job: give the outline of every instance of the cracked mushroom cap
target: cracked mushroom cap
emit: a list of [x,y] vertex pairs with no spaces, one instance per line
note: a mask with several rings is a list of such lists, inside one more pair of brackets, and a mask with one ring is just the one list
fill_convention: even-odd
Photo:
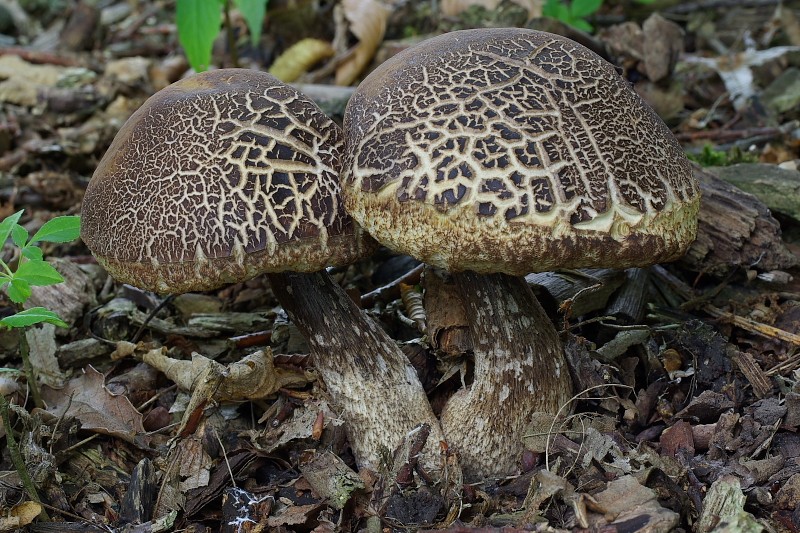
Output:
[[506,28],[459,31],[436,37],[398,54],[371,73],[357,89],[346,110],[347,160],[342,184],[347,210],[379,242],[431,264],[454,271],[501,272],[516,275],[559,268],[643,266],[680,257],[696,235],[699,190],[685,155],[667,127],[604,59],[582,46],[561,36],[531,30]]
[[252,70],[224,69],[204,73],[175,83],[152,96],[127,121],[100,162],[88,186],[82,209],[82,238],[100,262],[117,280],[162,293],[209,289],[244,280],[264,272],[320,270],[326,266],[352,263],[369,251],[363,233],[343,209],[339,185],[343,145],[342,131],[310,99],[268,74]]

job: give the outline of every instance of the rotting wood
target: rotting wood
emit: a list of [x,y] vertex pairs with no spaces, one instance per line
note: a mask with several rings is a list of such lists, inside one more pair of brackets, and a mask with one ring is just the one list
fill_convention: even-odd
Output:
[[697,238],[679,264],[693,271],[723,276],[738,268],[755,268],[761,271],[782,270],[798,264],[798,258],[791,253],[781,239],[781,229],[778,221],[773,218],[767,206],[757,198],[728,183],[699,167],[695,167],[694,174],[698,181],[702,192]]

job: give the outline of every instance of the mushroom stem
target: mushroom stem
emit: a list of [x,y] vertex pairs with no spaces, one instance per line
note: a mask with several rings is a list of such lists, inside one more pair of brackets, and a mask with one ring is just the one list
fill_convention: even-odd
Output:
[[423,422],[431,426],[431,432],[419,462],[427,472],[438,478],[443,466],[438,443],[444,440],[440,425],[434,414],[415,370],[393,339],[361,310],[339,286],[325,272],[307,273],[292,273],[268,274],[273,291],[288,315],[308,341],[315,365],[345,423],[350,443],[359,466],[379,470],[382,457],[388,457],[414,427]]
[[522,438],[533,413],[542,412],[553,415],[572,397],[572,382],[556,329],[523,278],[504,274],[483,274],[468,271],[453,274],[469,320],[475,355],[474,382],[450,398],[442,413],[441,422],[448,444],[458,452],[465,481],[472,481],[508,475],[515,471],[523,449]]

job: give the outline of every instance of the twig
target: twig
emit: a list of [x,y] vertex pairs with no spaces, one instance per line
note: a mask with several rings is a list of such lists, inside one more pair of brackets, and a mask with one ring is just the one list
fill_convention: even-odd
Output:
[[694,303],[696,308],[717,319],[726,321],[737,327],[764,337],[777,339],[800,347],[800,335],[796,334],[722,310],[708,302],[704,302],[704,296],[698,297],[693,289],[671,274],[660,265],[652,266],[652,272],[670,285],[672,289],[685,299]]
[[368,308],[373,306],[376,301],[381,301],[388,298],[396,298],[400,296],[400,285],[404,283],[410,285],[416,285],[419,281],[422,272],[426,264],[423,263],[418,265],[397,279],[362,296],[360,302],[362,308]]
[[0,56],[5,55],[15,55],[30,63],[37,64],[47,64],[59,66],[70,67],[83,66],[80,62],[57,54],[28,49],[21,47],[0,47]]
[[786,133],[782,127],[761,127],[759,128],[733,129],[711,129],[689,133],[679,133],[675,135],[678,140],[684,142],[688,142],[705,139],[713,140],[716,142],[722,142],[746,138],[767,136],[771,138],[780,136]]
[[779,4],[779,0],[707,0],[695,2],[682,3],[666,9],[665,12],[672,14],[687,14],[699,11],[705,12],[713,9],[739,7],[750,7],[771,6]]
[[45,406],[38,384],[37,376],[30,359],[30,349],[26,335],[26,329],[19,330],[19,348],[24,370],[27,378],[27,381],[35,406],[44,410]]
[[160,310],[162,309],[170,302],[175,298],[175,295],[170,294],[163,299],[147,316],[137,331],[134,335],[130,342],[134,344],[139,341],[144,331],[147,326]]

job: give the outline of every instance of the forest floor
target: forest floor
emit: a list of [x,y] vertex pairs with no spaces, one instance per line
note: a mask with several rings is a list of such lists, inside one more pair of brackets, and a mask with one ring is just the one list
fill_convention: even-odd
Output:
[[[0,531],[28,528],[32,531],[366,531],[433,529],[445,531],[800,531],[800,21],[798,2],[712,1],[652,5],[609,0],[590,18],[592,35],[541,17],[537,1],[271,1],[258,46],[252,45],[243,16],[233,8],[228,28],[214,44],[213,65],[267,69],[296,42],[311,37],[328,46],[312,59],[284,58],[293,80],[339,122],[351,88],[381,61],[430,35],[470,27],[519,26],[565,34],[607,58],[659,113],[694,160],[703,191],[698,240],[683,260],[646,269],[535,274],[526,278],[561,331],[579,395],[568,418],[555,425],[533,423],[516,476],[464,487],[455,501],[422,484],[401,488],[384,474],[357,470],[338,416],[307,355],[307,347],[261,277],[216,291],[165,298],[111,280],[80,241],[42,246],[65,283],[35,288],[27,305],[41,305],[57,312],[69,327],[40,326],[0,331],[1,387],[10,404],[11,429],[40,500],[22,487],[19,469],[12,463],[6,426],[0,468]],[[31,233],[56,215],[79,214],[83,193],[98,161],[125,120],[152,93],[190,73],[177,38],[174,1],[9,0],[0,4],[0,220],[24,208],[21,224]],[[461,370],[469,369],[467,324],[422,292],[431,282],[413,260],[380,250],[372,259],[335,272],[337,280],[395,338],[418,369],[435,407],[461,385]],[[248,355],[257,360],[259,377],[274,387],[240,401],[222,401],[214,388],[197,386],[196,375],[212,375],[236,391],[236,363]],[[0,293],[0,316],[14,314],[16,306]],[[19,350],[23,339],[29,347],[27,372]],[[5,260],[14,264],[11,242],[3,250]]]

